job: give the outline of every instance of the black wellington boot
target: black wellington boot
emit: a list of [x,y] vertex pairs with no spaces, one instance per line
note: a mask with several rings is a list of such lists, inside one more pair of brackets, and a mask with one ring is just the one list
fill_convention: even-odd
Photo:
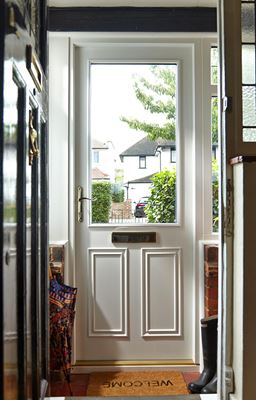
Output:
[[188,389],[193,393],[201,393],[201,390],[211,381],[215,374],[217,369],[217,328],[218,316],[213,316],[207,318],[201,319],[201,333],[203,353],[203,361],[204,367],[202,372],[198,380],[190,382],[188,385]]
[[217,393],[217,373],[215,373],[214,377],[212,379],[201,391],[202,394],[208,394]]

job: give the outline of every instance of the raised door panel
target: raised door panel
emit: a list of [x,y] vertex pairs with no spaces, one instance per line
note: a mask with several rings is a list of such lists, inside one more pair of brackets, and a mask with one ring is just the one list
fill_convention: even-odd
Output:
[[[45,79],[35,49],[40,50],[40,19],[35,23],[34,17],[40,14],[44,2],[40,2],[40,8],[36,1],[29,2],[5,3],[5,32],[1,31],[1,47],[4,51],[4,61],[1,68],[4,78],[4,85],[0,104],[3,117],[3,134],[1,140],[1,156],[3,160],[1,174],[2,190],[0,194],[1,212],[3,216],[3,225],[1,230],[2,266],[0,275],[2,298],[0,302],[0,313],[4,315],[0,338],[3,350],[0,357],[0,397],[9,400],[38,399],[45,396],[45,385],[41,385],[47,377],[48,352],[47,339],[47,231],[47,101],[45,89]],[[34,147],[39,145],[43,158],[37,158]],[[35,153],[31,163],[31,151]]]
[[181,336],[181,271],[180,273],[181,265],[180,254],[181,250],[179,248],[159,249],[142,249],[142,334],[144,337],[153,336],[159,337],[160,336]]

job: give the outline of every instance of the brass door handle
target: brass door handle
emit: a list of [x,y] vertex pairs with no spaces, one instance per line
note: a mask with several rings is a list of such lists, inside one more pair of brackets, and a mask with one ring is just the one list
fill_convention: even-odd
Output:
[[39,156],[39,151],[37,139],[38,139],[38,135],[36,130],[34,129],[33,124],[33,117],[32,110],[30,110],[29,113],[29,165],[32,165],[34,157],[38,158]]

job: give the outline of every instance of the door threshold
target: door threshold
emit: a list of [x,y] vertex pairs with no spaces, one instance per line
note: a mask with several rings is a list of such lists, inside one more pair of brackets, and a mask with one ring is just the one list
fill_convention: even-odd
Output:
[[200,372],[200,369],[198,365],[190,365],[192,366],[184,365],[156,365],[148,366],[144,365],[138,366],[133,365],[129,366],[103,366],[105,365],[99,366],[94,365],[90,366],[78,366],[76,365],[72,367],[72,374],[88,374],[94,372],[105,372],[118,371],[122,372],[135,371],[142,370],[140,371],[160,370],[164,370],[184,372]]
[[155,359],[151,360],[77,360],[75,364],[75,366],[126,366],[157,366],[164,366],[169,365],[167,366],[174,365],[176,366],[181,365],[195,365],[195,364],[192,359],[168,359],[164,360],[160,359]]
[[[189,395],[181,395],[167,396],[172,400],[217,400],[217,394],[193,394]],[[44,399],[47,400],[88,400],[88,397],[81,397],[71,396],[73,397],[67,396],[69,397],[48,397]],[[140,400],[158,400],[161,398],[166,399],[166,396],[146,397],[142,396],[141,398],[140,396]],[[101,397],[96,397],[90,396],[90,400],[99,400],[100,398]],[[108,400],[117,400],[117,397],[108,397]],[[119,397],[119,399],[123,398],[121,399],[127,400],[127,397]],[[138,399],[138,397],[130,397],[130,399]]]
[[185,359],[183,360],[133,360],[127,361],[123,360],[119,361],[115,360],[103,361],[91,361],[81,360],[77,361],[73,367],[73,372],[78,374],[96,372],[120,371],[145,370],[172,370],[184,372],[199,372],[199,365],[195,364],[192,360]]

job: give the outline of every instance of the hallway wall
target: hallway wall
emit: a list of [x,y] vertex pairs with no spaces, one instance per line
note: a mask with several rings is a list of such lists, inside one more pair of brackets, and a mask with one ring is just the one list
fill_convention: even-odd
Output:
[[69,196],[68,191],[68,172],[69,158],[68,154],[69,140],[69,75],[68,64],[69,52],[68,48],[69,42],[69,37],[59,38],[52,37],[49,42],[49,141],[49,163],[50,167],[49,172],[49,241],[52,242],[63,240],[68,240],[68,216],[69,214],[68,201]]

